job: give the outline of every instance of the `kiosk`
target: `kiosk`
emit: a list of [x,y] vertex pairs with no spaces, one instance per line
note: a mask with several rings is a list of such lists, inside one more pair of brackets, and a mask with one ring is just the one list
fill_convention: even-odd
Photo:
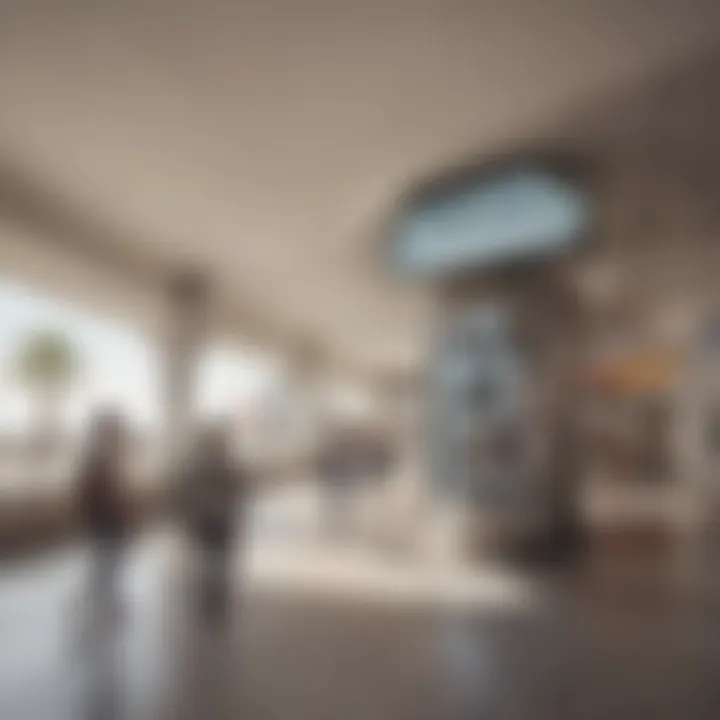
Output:
[[570,162],[515,159],[451,173],[410,193],[391,223],[389,253],[393,272],[425,282],[438,301],[438,317],[429,375],[428,437],[431,495],[451,555],[466,558],[488,553],[557,555],[575,549],[581,536],[576,499],[579,472],[580,381],[584,349],[582,307],[574,288],[572,266],[586,247],[592,223],[592,210],[583,176]]

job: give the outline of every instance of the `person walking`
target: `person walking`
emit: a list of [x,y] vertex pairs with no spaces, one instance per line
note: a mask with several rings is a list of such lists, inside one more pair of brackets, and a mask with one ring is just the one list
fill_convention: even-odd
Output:
[[126,429],[121,414],[111,410],[103,410],[96,413],[92,419],[87,446],[81,463],[78,481],[79,510],[82,524],[89,540],[91,555],[90,580],[90,592],[95,610],[117,612],[119,605],[118,575],[129,532],[130,520],[124,485],[124,463],[126,448]]
[[201,610],[207,618],[219,618],[227,612],[232,587],[231,576],[232,553],[242,520],[246,481],[246,472],[235,459],[231,450],[227,430],[220,423],[204,427],[199,433],[184,471],[183,486],[186,506],[187,528],[195,546],[199,568],[198,588]]

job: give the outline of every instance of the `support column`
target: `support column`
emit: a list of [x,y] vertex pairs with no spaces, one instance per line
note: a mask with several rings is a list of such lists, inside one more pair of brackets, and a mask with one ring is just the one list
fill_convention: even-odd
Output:
[[321,535],[327,523],[327,505],[326,488],[317,475],[318,459],[326,439],[326,399],[324,395],[327,369],[323,364],[323,359],[319,349],[310,342],[297,342],[288,357],[283,390],[285,397],[286,409],[289,413],[285,436],[276,449],[282,452],[287,473],[293,473],[297,490],[302,493],[306,502],[302,504],[304,511],[300,520],[304,531],[313,536]]
[[709,565],[715,563],[720,513],[720,497],[716,480],[720,467],[720,356],[716,321],[713,312],[697,321],[693,334],[686,342],[683,373],[676,389],[675,436],[674,455],[677,463],[673,469],[680,487],[680,538],[679,551],[680,569],[693,581],[706,579]]
[[535,407],[533,432],[538,438],[537,472],[544,495],[546,522],[544,537],[539,538],[539,551],[555,556],[575,553],[585,532],[581,515],[580,499],[583,470],[582,456],[584,375],[583,370],[586,365],[586,336],[580,299],[572,281],[560,269],[556,272],[541,274],[521,290],[515,309],[522,339],[529,354],[529,368],[532,378],[531,390]]
[[581,371],[584,353],[580,307],[569,276],[540,268],[502,275],[452,290],[445,299],[445,315],[439,336],[431,389],[432,486],[437,510],[438,546],[446,558],[470,559],[479,554],[505,552],[560,553],[575,548],[580,535],[579,494],[582,473],[580,449]]
[[393,545],[406,550],[416,550],[424,524],[422,515],[427,501],[426,493],[427,487],[424,476],[427,465],[420,425],[421,411],[421,398],[420,379],[414,374],[409,373],[392,376],[379,383],[377,391],[381,410],[381,424],[393,457],[390,477],[380,499],[382,507],[382,518],[386,537]]
[[198,273],[186,273],[175,277],[169,289],[168,332],[165,357],[165,407],[166,469],[171,478],[187,448],[192,436],[195,408],[195,397],[198,361],[206,338],[208,317],[208,286],[206,278]]
[[285,380],[285,391],[288,397],[291,414],[290,423],[290,454],[303,463],[313,457],[317,451],[319,428],[321,417],[322,362],[319,350],[310,342],[297,342],[289,359]]

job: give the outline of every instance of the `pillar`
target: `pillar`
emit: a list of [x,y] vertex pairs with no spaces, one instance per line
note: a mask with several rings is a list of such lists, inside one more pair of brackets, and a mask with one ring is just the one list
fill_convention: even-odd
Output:
[[415,551],[422,540],[421,532],[424,525],[423,513],[425,508],[427,484],[424,480],[426,461],[421,431],[422,395],[421,381],[417,372],[397,373],[378,382],[376,390],[380,407],[380,421],[393,455],[391,474],[383,488],[380,504],[385,535],[394,546],[404,550]]
[[445,558],[468,559],[481,554],[512,553],[561,553],[575,548],[580,535],[579,494],[582,475],[580,421],[584,343],[580,305],[568,274],[556,268],[527,268],[450,289],[444,299],[429,399],[431,483],[436,513],[437,540]]
[[716,562],[714,550],[716,544],[720,503],[716,478],[720,469],[720,347],[716,314],[712,312],[699,318],[692,337],[686,340],[683,371],[676,392],[675,433],[675,472],[679,486],[680,534],[679,552],[680,568],[693,582],[707,578],[708,567]]
[[535,463],[546,520],[536,547],[529,549],[558,556],[572,554],[579,548],[585,533],[581,510],[581,491],[584,478],[583,445],[583,420],[582,416],[587,345],[582,305],[576,289],[570,278],[560,271],[540,275],[535,281],[522,287],[514,308],[523,342],[529,355],[529,368],[531,375],[530,391],[534,407],[532,432],[537,434],[538,449]]
[[287,366],[284,381],[284,391],[287,395],[290,431],[290,453],[303,463],[315,455],[318,444],[322,410],[322,376],[323,368],[320,350],[311,342],[298,342],[292,347]]
[[167,445],[167,471],[172,476],[191,440],[195,410],[195,395],[198,363],[206,337],[208,318],[208,287],[206,279],[200,273],[184,273],[174,278],[170,285],[168,296],[168,331],[165,356],[165,427]]

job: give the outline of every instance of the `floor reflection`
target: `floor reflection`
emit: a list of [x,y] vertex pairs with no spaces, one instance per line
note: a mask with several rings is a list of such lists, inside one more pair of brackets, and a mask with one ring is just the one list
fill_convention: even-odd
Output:
[[127,716],[123,705],[127,694],[124,684],[124,668],[120,630],[117,626],[110,625],[102,628],[96,628],[87,643],[84,660],[87,684],[85,689],[80,718],[84,720],[121,720]]
[[86,567],[80,552],[68,551],[40,563],[0,572],[0,719],[7,720],[222,720],[226,718],[348,720],[429,720],[489,718],[547,720],[594,718],[670,720],[680,717],[714,720],[720,711],[715,673],[720,653],[715,614],[720,588],[715,581],[691,586],[659,567],[650,574],[647,562],[622,571],[616,561],[591,569],[568,584],[553,578],[536,602],[514,604],[457,602],[446,597],[420,603],[387,593],[387,598],[306,592],[296,586],[253,585],[232,596],[234,611],[225,624],[206,623],[192,599],[193,582],[184,553],[161,539],[144,541],[131,551],[123,579],[122,614],[89,609],[80,591]]

